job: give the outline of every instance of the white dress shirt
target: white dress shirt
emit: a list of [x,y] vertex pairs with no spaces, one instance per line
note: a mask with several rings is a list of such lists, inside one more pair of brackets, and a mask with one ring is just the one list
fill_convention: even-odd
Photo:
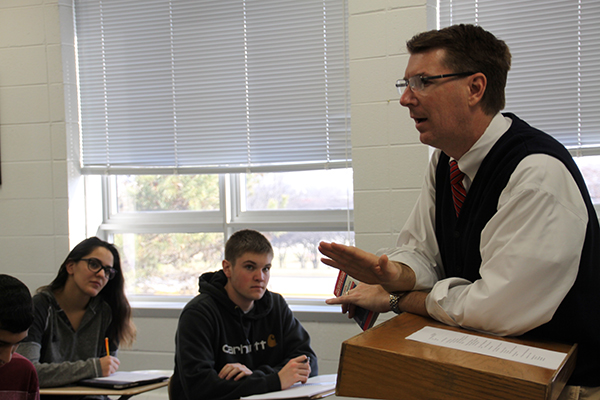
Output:
[[[396,248],[386,251],[390,260],[405,263],[417,274],[414,290],[430,290],[426,300],[427,311],[434,318],[446,324],[501,335],[520,335],[550,320],[576,279],[588,218],[586,207],[575,181],[561,161],[544,154],[529,155],[519,163],[499,199],[496,213],[482,231],[480,241],[481,264],[480,269],[481,279],[471,282],[461,278],[445,278],[435,232],[435,173],[441,150],[436,150],[433,154],[419,199],[399,236]],[[511,119],[498,113],[483,135],[458,162],[459,169],[466,174],[463,183],[468,193],[471,182],[475,179],[479,166],[494,144],[510,127]]]

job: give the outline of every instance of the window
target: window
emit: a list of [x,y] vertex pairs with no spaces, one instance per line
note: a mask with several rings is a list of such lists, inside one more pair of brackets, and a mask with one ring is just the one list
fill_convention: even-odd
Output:
[[492,32],[507,43],[513,56],[513,65],[508,75],[506,111],[513,112],[532,125],[552,135],[564,144],[576,158],[595,202],[600,202],[600,136],[600,80],[596,77],[600,66],[600,3],[594,0],[554,1],[541,2],[532,0],[441,0],[439,11],[440,26],[446,26],[459,23],[474,23]]
[[245,228],[258,229],[270,238],[275,251],[270,289],[295,297],[329,297],[338,271],[321,264],[315,247],[322,240],[352,243],[352,183],[347,45],[347,1],[325,0],[273,0],[256,2],[225,0],[211,2],[146,0],[143,7],[134,0],[75,0],[75,9],[81,118],[81,170],[91,178],[101,174],[103,219],[98,234],[113,240],[121,250],[127,272],[128,294],[187,295],[197,294],[197,277],[201,272],[220,268],[225,239],[234,231]]
[[268,237],[275,249],[269,289],[295,298],[323,298],[331,295],[337,271],[321,263],[317,247],[321,240],[353,244],[352,221],[352,169],[335,169],[326,171],[307,171],[253,174],[191,175],[115,175],[104,179],[107,197],[111,199],[107,209],[108,216],[99,229],[104,235],[111,237],[120,249],[126,274],[127,293],[141,295],[193,295],[197,293],[197,278],[200,273],[220,269],[226,237],[238,229],[249,228],[257,229]]

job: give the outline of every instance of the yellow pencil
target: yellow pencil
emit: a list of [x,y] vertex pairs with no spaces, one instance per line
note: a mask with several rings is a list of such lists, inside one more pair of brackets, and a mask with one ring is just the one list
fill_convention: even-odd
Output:
[[109,340],[107,336],[105,339],[105,343],[107,356],[110,356],[109,345]]

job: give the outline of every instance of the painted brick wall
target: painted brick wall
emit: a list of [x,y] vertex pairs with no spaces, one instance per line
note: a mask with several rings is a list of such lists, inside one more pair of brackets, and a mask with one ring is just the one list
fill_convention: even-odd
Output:
[[435,16],[435,9],[425,0],[396,0],[366,1],[350,1],[350,69],[352,116],[352,135],[354,179],[355,229],[357,246],[373,252],[380,248],[394,246],[398,235],[418,196],[428,159],[428,148],[420,144],[417,132],[407,110],[399,104],[399,95],[394,85],[397,79],[402,78],[408,58],[404,43],[416,33],[427,29],[429,15]]

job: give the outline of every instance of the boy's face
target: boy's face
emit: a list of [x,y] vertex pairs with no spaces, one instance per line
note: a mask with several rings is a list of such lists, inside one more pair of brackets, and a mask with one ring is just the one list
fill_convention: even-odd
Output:
[[17,333],[13,333],[7,330],[0,329],[0,368],[11,361],[12,355],[16,350],[20,342],[26,338],[28,331]]
[[251,309],[255,300],[260,300],[263,296],[265,292],[269,281],[271,264],[273,255],[268,253],[264,254],[259,254],[247,252],[236,259],[234,266],[228,260],[223,260],[223,270],[228,279],[225,288],[231,300],[245,311]]

